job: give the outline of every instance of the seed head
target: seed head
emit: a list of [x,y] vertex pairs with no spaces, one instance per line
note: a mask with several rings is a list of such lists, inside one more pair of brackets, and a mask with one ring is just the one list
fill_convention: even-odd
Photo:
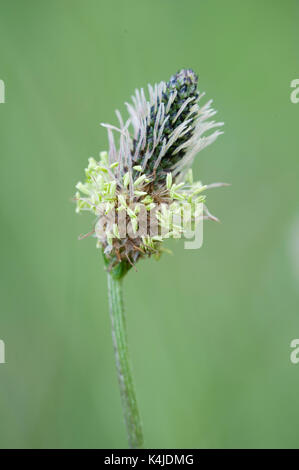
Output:
[[[147,255],[159,256],[164,249],[162,243],[165,238],[178,236],[178,231],[183,232],[175,223],[176,217],[181,211],[184,204],[188,203],[191,208],[190,218],[194,224],[201,218],[213,218],[204,205],[203,214],[198,214],[197,205],[206,199],[201,193],[208,188],[199,182],[194,183],[191,167],[194,158],[197,153],[216,139],[222,133],[216,129],[224,124],[209,119],[216,113],[211,107],[211,101],[200,107],[199,102],[203,95],[197,90],[198,76],[190,69],[183,69],[166,81],[148,87],[149,96],[147,100],[143,89],[136,90],[131,103],[126,103],[129,117],[125,123],[120,113],[116,111],[120,127],[102,124],[108,130],[109,152],[100,152],[100,161],[90,158],[86,173],[86,182],[77,184],[77,212],[88,210],[96,216],[96,223],[92,233],[96,236],[98,244],[103,250],[105,262],[116,277],[120,277],[141,258]],[[141,230],[140,213],[147,226]],[[123,226],[130,227],[129,233],[121,233]],[[119,140],[117,145],[114,138],[114,132],[119,133]]]

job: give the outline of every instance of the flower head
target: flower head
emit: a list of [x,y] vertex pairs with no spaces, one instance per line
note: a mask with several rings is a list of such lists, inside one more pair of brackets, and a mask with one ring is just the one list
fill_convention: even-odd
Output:
[[[199,102],[203,95],[197,90],[198,76],[190,69],[183,69],[171,77],[167,83],[163,81],[153,87],[148,85],[149,96],[147,100],[143,89],[136,91],[131,104],[126,103],[129,115],[127,121],[123,120],[120,112],[116,111],[120,127],[102,124],[108,130],[109,152],[100,152],[100,161],[90,158],[86,173],[86,180],[84,184],[79,182],[76,187],[77,212],[88,210],[96,216],[94,232],[99,245],[103,250],[106,263],[116,276],[120,277],[140,258],[152,254],[159,256],[163,250],[162,242],[165,238],[176,237],[185,232],[183,227],[176,225],[177,216],[181,214],[184,205],[188,204],[190,209],[190,221],[195,225],[202,217],[213,218],[203,204],[205,197],[202,192],[209,187],[193,181],[191,166],[196,154],[212,142],[222,133],[216,129],[224,124],[209,119],[216,113],[211,106],[211,101],[200,107]],[[120,137],[117,145],[114,137],[116,132]],[[200,204],[203,209],[201,213],[197,210]]]

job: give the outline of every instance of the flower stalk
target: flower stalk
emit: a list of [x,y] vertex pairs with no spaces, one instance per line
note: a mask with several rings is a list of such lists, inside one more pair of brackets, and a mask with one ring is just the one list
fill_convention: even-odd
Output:
[[112,328],[112,334],[115,356],[120,392],[128,438],[130,448],[135,449],[143,448],[143,436],[141,422],[137,404],[129,356],[127,337],[126,324],[122,291],[123,278],[116,278],[112,273],[108,272],[108,286],[109,306]]

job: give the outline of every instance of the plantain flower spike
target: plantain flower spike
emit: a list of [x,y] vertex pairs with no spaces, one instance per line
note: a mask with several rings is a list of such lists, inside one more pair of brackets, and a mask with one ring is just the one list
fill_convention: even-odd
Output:
[[[136,90],[131,103],[126,103],[129,116],[125,122],[120,113],[116,111],[119,127],[107,124],[102,124],[108,131],[109,150],[100,153],[99,161],[89,157],[85,183],[80,182],[76,185],[77,191],[75,198],[77,212],[88,211],[95,215],[96,221],[92,233],[97,239],[97,246],[103,250],[104,258],[107,268],[115,278],[120,278],[141,258],[153,255],[158,258],[163,251],[163,240],[169,238],[177,238],[184,233],[184,229],[176,224],[176,217],[187,203],[190,208],[190,219],[195,225],[203,218],[217,219],[210,214],[204,203],[205,197],[202,193],[210,187],[222,185],[221,183],[205,186],[199,181],[194,182],[191,167],[196,154],[214,141],[222,133],[218,128],[224,124],[210,119],[216,112],[211,106],[212,100],[201,106],[200,101],[204,94],[198,91],[198,76],[190,69],[182,69],[167,82],[163,81],[153,86],[148,85],[148,99],[143,89]],[[200,215],[197,209],[199,205],[203,208]]]

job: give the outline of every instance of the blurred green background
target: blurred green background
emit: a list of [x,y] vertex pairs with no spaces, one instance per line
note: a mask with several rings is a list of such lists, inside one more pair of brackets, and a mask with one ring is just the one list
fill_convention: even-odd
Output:
[[299,76],[299,2],[295,0],[208,1],[148,0],[107,1],[91,0],[13,1],[0,0],[0,77],[6,85],[6,103],[0,105],[1,197],[1,293],[0,336],[6,343],[6,364],[0,364],[0,447],[38,448],[114,448],[127,446],[115,369],[107,303],[106,280],[102,259],[92,238],[78,242],[78,235],[90,231],[92,216],[77,216],[71,200],[76,182],[81,179],[88,159],[107,147],[106,131],[99,126],[100,121],[116,123],[115,108],[125,111],[124,104],[136,88],[165,79],[182,67],[192,67],[200,76],[199,86],[214,103],[220,120],[225,121],[225,134],[197,157],[193,171],[203,182],[226,181],[233,186],[208,192],[208,207],[223,223],[205,223],[204,244],[201,250],[184,250],[183,242],[168,243],[175,256],[164,255],[159,263],[153,260],[140,262],[137,273],[131,271],[125,281],[128,330],[138,398],[144,425],[145,445],[154,448],[299,447],[299,365],[290,363],[290,340],[299,337],[298,301],[299,269],[298,146],[299,105],[290,102],[290,82]]

